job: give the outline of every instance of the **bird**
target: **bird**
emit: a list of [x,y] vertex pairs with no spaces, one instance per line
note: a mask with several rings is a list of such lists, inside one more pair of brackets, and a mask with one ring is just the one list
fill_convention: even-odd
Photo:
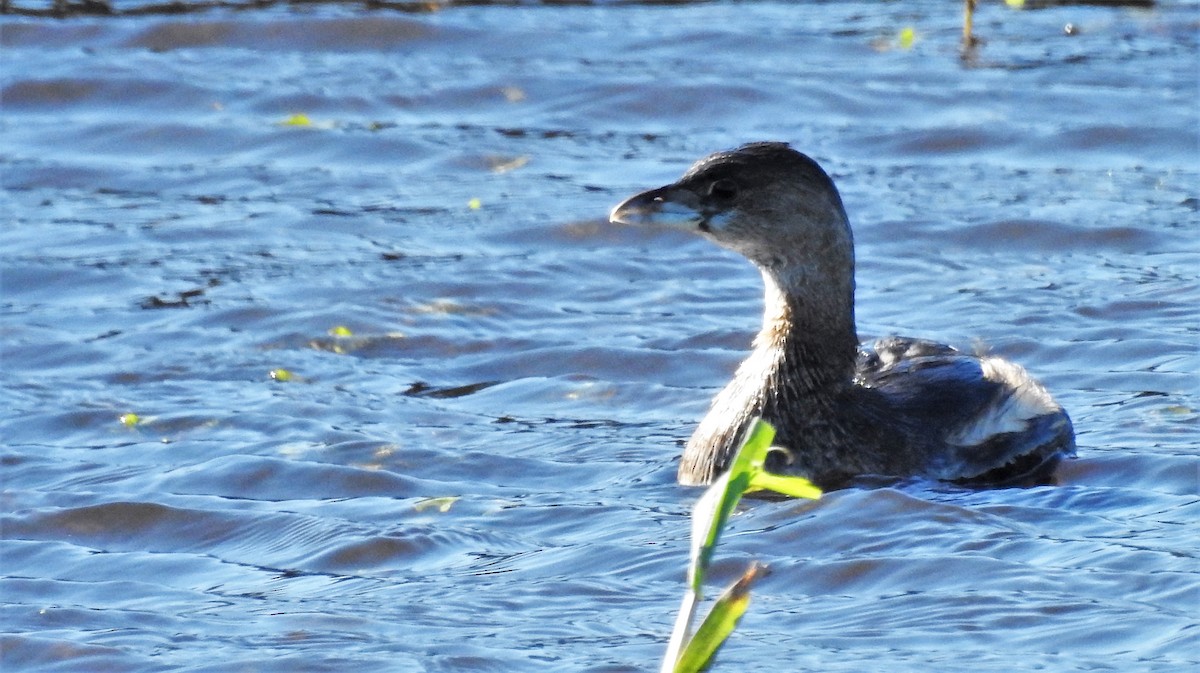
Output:
[[768,456],[767,470],[804,477],[826,489],[843,487],[867,477],[902,478],[920,477],[978,487],[1028,486],[1054,483],[1055,469],[1063,458],[1075,456],[1075,432],[1068,413],[1022,366],[994,355],[970,353],[930,340],[892,335],[860,344],[855,323],[855,257],[852,230],[836,185],[817,162],[784,142],[751,142],[701,158],[673,183],[637,194],[615,206],[608,217],[613,224],[657,226],[692,232],[745,257],[760,270],[764,286],[764,319],[750,351],[726,386],[716,396],[684,448],[677,478],[684,485],[708,485],[727,469],[751,424],[759,417],[775,426],[777,448]]

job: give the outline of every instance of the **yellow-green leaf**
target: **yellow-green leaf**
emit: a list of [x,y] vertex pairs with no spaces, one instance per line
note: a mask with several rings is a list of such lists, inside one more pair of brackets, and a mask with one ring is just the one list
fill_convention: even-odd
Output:
[[692,549],[692,560],[689,572],[689,583],[694,591],[700,596],[705,573],[709,565],[721,532],[730,514],[750,486],[752,475],[761,469],[775,433],[774,428],[759,418],[751,427],[726,472],[717,478],[697,503],[693,512]]
[[291,115],[279,123],[282,126],[308,127],[313,125],[313,123],[307,115],[302,113],[297,113]]
[[454,496],[445,496],[447,497],[428,498],[414,504],[414,511],[421,512],[428,509],[435,508],[440,512],[444,513],[450,510],[453,504],[461,498]]
[[792,497],[800,498],[819,499],[823,492],[808,480],[802,477],[775,474],[764,471],[754,474],[750,481],[750,490],[768,490]]
[[753,582],[765,572],[765,566],[754,562],[746,571],[741,578],[725,591],[717,601],[692,638],[688,641],[674,667],[674,673],[695,673],[704,670],[735,628],[748,607],[750,598],[749,590]]

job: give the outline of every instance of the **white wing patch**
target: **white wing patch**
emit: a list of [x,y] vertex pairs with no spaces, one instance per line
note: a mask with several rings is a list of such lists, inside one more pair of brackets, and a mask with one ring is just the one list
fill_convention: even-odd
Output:
[[1029,421],[1035,418],[1060,412],[1061,408],[1052,398],[1046,389],[1029,375],[1021,366],[997,357],[985,357],[980,360],[983,377],[1004,387],[1004,394],[983,410],[981,414],[946,438],[949,443],[960,446],[976,446],[982,444],[995,435],[1026,431]]

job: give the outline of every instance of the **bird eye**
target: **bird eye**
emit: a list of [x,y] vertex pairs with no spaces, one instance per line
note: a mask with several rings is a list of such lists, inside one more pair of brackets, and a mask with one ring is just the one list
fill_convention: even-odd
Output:
[[738,186],[734,181],[727,179],[720,179],[715,181],[709,186],[708,195],[713,198],[722,201],[729,201],[735,198],[738,192]]

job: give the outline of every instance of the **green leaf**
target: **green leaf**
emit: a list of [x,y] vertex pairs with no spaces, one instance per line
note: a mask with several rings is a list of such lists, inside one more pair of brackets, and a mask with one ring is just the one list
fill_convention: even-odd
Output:
[[752,583],[765,572],[765,566],[755,563],[748,568],[741,578],[725,591],[715,604],[695,634],[688,643],[680,655],[674,668],[674,673],[696,673],[705,669],[711,662],[714,656],[736,627],[738,622],[748,608],[750,597],[749,590]]
[[689,583],[694,591],[700,596],[705,572],[709,566],[722,530],[729,516],[745,492],[749,490],[754,474],[761,470],[775,433],[771,425],[759,419],[754,424],[731,462],[730,468],[713,483],[698,502],[693,512],[692,547],[691,566],[689,570]]
[[763,471],[753,475],[750,484],[751,490],[768,490],[798,498],[820,499],[822,491],[808,480],[802,477],[775,474]]
[[744,439],[742,444],[731,463],[730,472],[747,473],[753,469],[762,470],[765,464],[765,460],[775,435],[775,429],[771,424],[757,417]]
[[773,426],[758,418],[751,427],[726,472],[717,478],[697,503],[693,512],[691,565],[689,569],[688,582],[694,592],[701,596],[704,576],[709,566],[721,533],[732,511],[745,493],[760,490],[771,490],[788,496],[816,499],[822,495],[820,489],[802,477],[778,475],[766,471],[765,464],[775,433]]
[[702,585],[721,533],[729,517],[744,493],[765,489],[796,497],[819,498],[822,492],[805,478],[773,474],[766,471],[765,464],[775,433],[772,425],[756,418],[732,460],[729,469],[712,483],[698,501],[693,511],[691,561],[688,571],[688,584],[663,661],[662,673],[699,671],[707,664],[746,610],[749,586],[762,570],[758,564],[753,565],[738,583],[721,597],[696,633],[692,636],[691,627],[697,605],[702,599]]

